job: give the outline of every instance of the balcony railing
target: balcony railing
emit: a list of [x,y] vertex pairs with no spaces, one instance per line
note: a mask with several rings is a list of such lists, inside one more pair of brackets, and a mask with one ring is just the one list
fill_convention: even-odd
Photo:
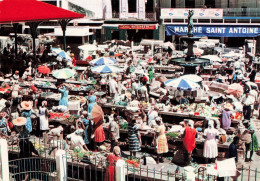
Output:
[[[147,12],[145,15],[146,20],[151,20],[149,21],[153,20],[156,20],[156,14],[152,12]],[[119,13],[118,12],[114,12],[113,14],[112,12],[112,19],[119,19]],[[130,13],[132,16],[131,15],[128,19],[134,20],[133,19],[137,19],[137,13]],[[133,15],[136,15],[136,18],[133,16]]]
[[227,9],[223,9],[223,16],[226,17],[260,17],[260,8],[225,8]]

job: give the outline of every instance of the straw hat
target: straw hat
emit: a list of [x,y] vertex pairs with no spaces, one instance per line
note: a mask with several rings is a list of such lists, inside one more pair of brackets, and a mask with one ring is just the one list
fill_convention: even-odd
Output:
[[26,124],[27,120],[25,117],[18,117],[18,118],[13,120],[12,123],[17,126],[21,126],[25,124]]
[[233,105],[229,103],[228,103],[224,105],[224,109],[233,110]]
[[27,101],[23,101],[21,104],[22,109],[27,110],[31,110],[32,109],[32,105],[31,102]]

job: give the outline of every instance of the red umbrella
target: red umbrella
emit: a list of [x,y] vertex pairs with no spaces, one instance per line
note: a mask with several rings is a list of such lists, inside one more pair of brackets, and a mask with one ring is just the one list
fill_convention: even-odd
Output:
[[67,19],[81,18],[85,16],[71,11],[60,8],[53,5],[36,0],[4,0],[0,2],[0,23],[14,23],[25,22],[49,20],[66,19]]
[[49,68],[46,66],[39,66],[38,69],[39,72],[43,74],[47,74],[50,73],[50,68]]
[[228,87],[227,93],[235,96],[236,97],[240,97],[243,93],[243,88],[240,84],[236,83],[232,84]]
[[[17,30],[17,25],[16,23],[25,22],[30,22],[29,26],[30,26],[32,36],[33,40],[33,49],[34,59],[36,59],[35,39],[36,37],[36,30],[41,21],[54,20],[61,20],[60,23],[62,27],[63,30],[64,28],[64,37],[63,35],[64,43],[64,47],[66,47],[65,34],[65,30],[68,23],[71,19],[80,18],[84,17],[84,15],[60,8],[53,5],[36,0],[2,0],[4,1],[0,1],[0,22],[1,24],[8,23],[16,25],[16,26],[13,27]],[[15,48],[17,52],[17,43],[15,43]],[[17,35],[15,30],[15,38],[17,38]]]

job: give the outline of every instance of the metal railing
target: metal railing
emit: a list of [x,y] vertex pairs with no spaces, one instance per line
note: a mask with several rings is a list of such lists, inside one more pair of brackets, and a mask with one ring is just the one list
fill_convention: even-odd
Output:
[[[60,149],[66,150],[66,154],[62,156],[66,163],[67,167],[67,176],[63,180],[80,180],[103,181],[108,173],[106,172],[109,165],[107,161],[106,155],[95,152],[84,152],[83,155],[81,151],[69,150],[65,142],[51,138],[44,139],[39,137],[31,136],[30,141],[37,151],[39,156],[33,154],[27,157],[22,157],[22,152],[32,151],[30,146],[29,148],[22,146],[23,140],[16,137],[10,137],[8,149],[9,151],[9,162],[10,180],[23,180],[27,175],[30,179],[43,180],[52,180],[56,179],[57,175],[55,156],[55,150]],[[126,162],[125,167],[125,181],[146,180],[161,180],[165,181],[174,180],[179,180],[183,181],[187,180],[187,175],[184,170],[177,171],[177,165],[170,164],[166,167],[159,169],[153,165],[143,165],[139,162],[137,165]],[[236,170],[239,172],[237,179],[241,181],[256,181],[260,180],[260,173],[255,169],[247,168],[242,166]],[[198,166],[195,173],[196,179],[206,181],[216,181],[217,177],[212,175],[208,175],[205,167]],[[232,180],[232,177],[225,177],[224,181]],[[113,166],[111,171],[115,170]],[[138,159],[142,162],[141,158]]]
[[227,8],[223,9],[223,16],[226,17],[260,17],[260,8]]
[[[145,12],[145,18],[148,20],[156,20],[156,16],[155,13],[151,12],[147,12],[146,14]],[[112,15],[112,19],[119,19],[119,17],[120,17],[118,12],[113,12]],[[133,19],[132,17],[131,20]]]

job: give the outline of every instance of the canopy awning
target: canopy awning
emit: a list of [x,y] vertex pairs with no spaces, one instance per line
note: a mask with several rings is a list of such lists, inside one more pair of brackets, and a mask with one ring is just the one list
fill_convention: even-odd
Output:
[[71,19],[80,18],[84,17],[84,15],[60,8],[50,4],[35,0],[2,0],[4,1],[0,1],[0,23],[4,24],[13,23],[25,22],[40,21],[52,20],[67,19]]
[[[89,32],[89,28],[83,27],[67,27],[66,32],[66,36],[78,37],[89,36],[94,34],[93,32]],[[61,28],[59,27],[55,27],[54,30],[54,32],[45,34],[43,35],[50,36],[63,36],[63,33]]]

